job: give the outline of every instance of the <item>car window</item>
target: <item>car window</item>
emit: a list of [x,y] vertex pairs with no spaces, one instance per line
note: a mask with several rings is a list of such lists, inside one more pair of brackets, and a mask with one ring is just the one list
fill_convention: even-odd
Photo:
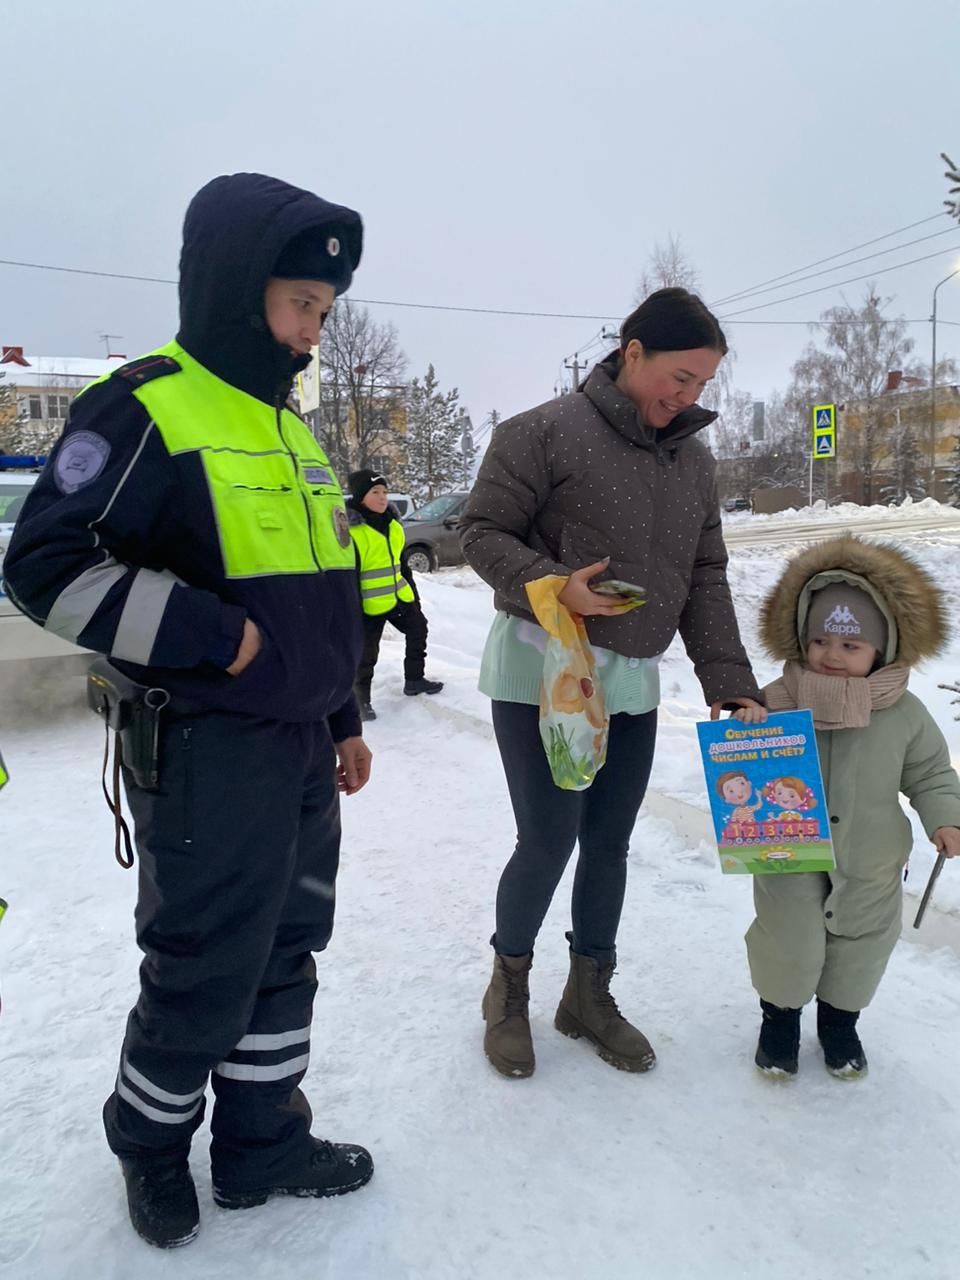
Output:
[[29,491],[30,485],[18,484],[0,481],[0,522],[15,520],[24,499]]
[[462,499],[457,495],[446,494],[438,497],[430,501],[407,518],[414,521],[434,521],[442,519],[457,504],[462,505]]

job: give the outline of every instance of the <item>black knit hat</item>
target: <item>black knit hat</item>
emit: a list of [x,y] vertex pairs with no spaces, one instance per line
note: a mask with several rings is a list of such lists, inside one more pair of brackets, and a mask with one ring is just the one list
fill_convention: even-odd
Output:
[[314,280],[333,285],[338,296],[348,289],[352,280],[354,266],[348,246],[348,230],[336,224],[330,225],[309,229],[294,237],[283,249],[271,273],[274,277],[286,279]]
[[359,504],[370,490],[376,485],[381,484],[388,488],[386,477],[370,469],[362,469],[349,474],[348,479],[348,487],[353,501]]

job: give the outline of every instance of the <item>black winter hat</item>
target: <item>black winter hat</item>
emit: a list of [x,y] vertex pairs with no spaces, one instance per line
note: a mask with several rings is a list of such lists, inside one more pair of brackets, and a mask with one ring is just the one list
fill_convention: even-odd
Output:
[[348,485],[353,501],[359,504],[370,490],[376,485],[381,484],[388,488],[386,477],[370,469],[362,469],[349,474],[348,479]]
[[354,265],[348,247],[348,229],[337,223],[309,229],[295,236],[282,250],[271,273],[274,277],[286,279],[314,280],[333,285],[338,296],[348,289],[352,280]]

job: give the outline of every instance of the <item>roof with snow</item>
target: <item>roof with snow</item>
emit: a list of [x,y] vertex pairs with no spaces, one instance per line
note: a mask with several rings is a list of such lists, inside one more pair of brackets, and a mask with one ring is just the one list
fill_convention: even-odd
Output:
[[128,357],[116,355],[105,358],[33,355],[21,352],[19,348],[5,348],[0,359],[0,373],[7,382],[23,388],[61,386],[65,389],[78,388],[124,364]]

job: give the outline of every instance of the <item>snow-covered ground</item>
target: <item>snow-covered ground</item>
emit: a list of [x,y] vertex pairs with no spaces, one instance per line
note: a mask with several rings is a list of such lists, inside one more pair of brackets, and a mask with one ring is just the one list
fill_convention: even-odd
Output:
[[[370,1187],[337,1201],[278,1201],[241,1215],[215,1210],[210,1197],[203,1130],[193,1149],[204,1227],[190,1249],[166,1256],[141,1245],[128,1226],[119,1173],[101,1138],[98,1108],[110,1088],[125,1014],[136,993],[137,952],[131,937],[135,881],[113,862],[111,823],[99,793],[100,726],[83,716],[2,734],[12,782],[0,798],[0,892],[11,904],[0,933],[0,1073],[4,1157],[0,1166],[0,1275],[78,1280],[179,1275],[327,1280],[486,1280],[510,1275],[542,1280],[727,1280],[772,1276],[827,1279],[953,1280],[957,1275],[956,1194],[960,1181],[960,960],[917,936],[902,942],[862,1027],[872,1073],[856,1085],[837,1082],[824,1073],[808,1015],[798,1081],[778,1086],[758,1077],[751,1064],[758,1020],[741,938],[751,916],[749,881],[719,875],[715,850],[686,840],[667,822],[642,814],[635,832],[615,991],[655,1044],[661,1061],[651,1076],[623,1075],[551,1028],[565,973],[569,872],[545,923],[532,976],[532,1014],[539,1066],[530,1081],[503,1081],[482,1057],[479,1002],[488,974],[493,891],[514,837],[506,792],[475,674],[490,615],[490,593],[468,570],[451,570],[420,581],[431,628],[429,672],[448,681],[435,699],[404,699],[400,690],[401,642],[388,632],[373,692],[380,718],[367,729],[375,754],[374,781],[344,805],[345,833],[336,936],[322,958],[308,1087],[319,1133],[369,1144],[378,1168]],[[660,792],[706,807],[692,726],[703,713],[702,698],[679,644],[664,658],[661,732],[653,784]],[[737,548],[730,569],[743,629],[762,681],[774,674],[755,644],[758,603],[791,551],[779,546]],[[945,730],[960,765],[960,726],[941,683],[960,678],[960,642],[912,681]],[[960,556],[955,536],[923,532],[906,542],[954,600],[960,597]],[[936,891],[944,928],[960,927],[960,867],[948,866]],[[921,836],[910,879],[915,890],[932,863]]]

